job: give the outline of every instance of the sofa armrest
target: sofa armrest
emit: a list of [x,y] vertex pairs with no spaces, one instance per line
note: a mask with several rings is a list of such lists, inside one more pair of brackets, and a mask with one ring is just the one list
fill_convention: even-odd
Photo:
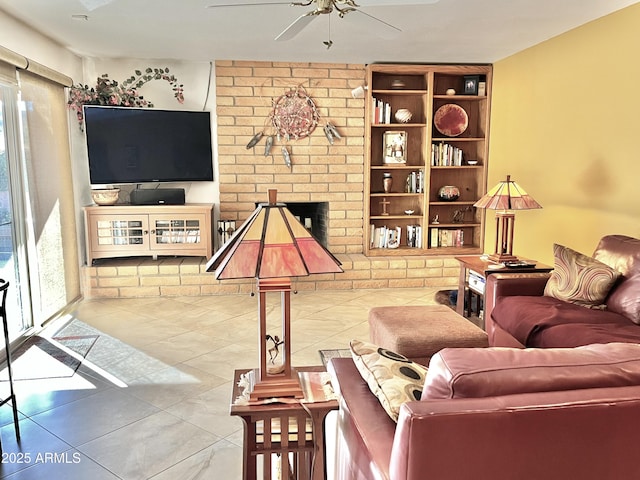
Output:
[[491,339],[491,336],[494,326],[491,316],[492,311],[500,297],[509,296],[542,296],[547,282],[551,274],[549,273],[521,273],[507,274],[495,273],[487,276],[484,299],[484,313],[485,329]]
[[327,371],[331,374],[333,387],[339,399],[338,431],[336,469],[336,478],[354,480],[389,479],[388,472],[396,423],[387,414],[376,397],[371,392],[365,380],[364,381],[351,358],[333,358],[328,362]]

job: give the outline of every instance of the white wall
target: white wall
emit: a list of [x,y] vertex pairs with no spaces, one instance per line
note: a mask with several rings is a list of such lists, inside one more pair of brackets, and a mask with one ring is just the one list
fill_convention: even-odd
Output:
[[82,71],[82,65],[81,58],[71,52],[56,42],[0,11],[0,45],[28,58],[75,79],[81,77]]

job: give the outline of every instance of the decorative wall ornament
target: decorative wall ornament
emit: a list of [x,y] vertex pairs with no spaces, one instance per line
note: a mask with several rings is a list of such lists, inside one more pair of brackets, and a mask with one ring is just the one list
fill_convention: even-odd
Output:
[[319,114],[313,100],[307,94],[303,87],[289,90],[274,101],[273,108],[269,116],[279,138],[283,137],[287,140],[292,139],[297,140],[309,136],[315,129],[319,120]]
[[[247,150],[253,148],[266,136],[264,152],[265,157],[271,155],[272,148],[276,140],[279,142],[283,141],[287,143],[308,137],[313,133],[320,122],[320,115],[314,101],[301,85],[286,91],[283,95],[272,101],[272,109],[267,118],[263,130],[253,136],[246,146]],[[336,139],[343,138],[336,127],[329,122],[325,122],[323,132],[329,144],[333,145]],[[291,153],[287,145],[283,145],[281,149],[284,164],[292,168]]]
[[135,70],[134,74],[120,83],[109,78],[107,74],[103,74],[97,79],[95,88],[87,85],[77,84],[70,87],[69,93],[68,108],[76,113],[80,129],[83,127],[83,105],[94,105],[153,108],[153,104],[138,93],[138,89],[152,80],[164,80],[170,84],[175,97],[179,103],[184,103],[183,85],[179,84],[175,76],[169,73],[169,68],[155,68],[147,67],[145,71]]

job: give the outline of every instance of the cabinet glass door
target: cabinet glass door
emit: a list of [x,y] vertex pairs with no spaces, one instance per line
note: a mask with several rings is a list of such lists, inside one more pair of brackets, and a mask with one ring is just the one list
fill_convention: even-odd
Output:
[[97,220],[97,239],[98,245],[142,245],[144,242],[144,226],[142,220]]
[[200,243],[200,237],[201,221],[198,219],[164,219],[156,218],[153,222],[155,233],[155,239],[156,243],[161,245],[166,244],[195,244]]

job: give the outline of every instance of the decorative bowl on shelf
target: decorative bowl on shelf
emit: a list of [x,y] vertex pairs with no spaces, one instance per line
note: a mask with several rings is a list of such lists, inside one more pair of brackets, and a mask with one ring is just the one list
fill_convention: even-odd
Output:
[[473,166],[478,164],[478,161],[476,160],[468,160],[465,162],[469,165]]
[[460,106],[456,104],[446,104],[437,109],[434,115],[434,124],[438,132],[449,137],[455,137],[465,132],[468,126],[468,116],[465,110]]
[[105,206],[114,205],[118,201],[120,189],[118,188],[112,188],[110,189],[95,189],[91,191],[92,200],[96,204],[100,206]]
[[450,185],[446,185],[441,187],[438,191],[437,196],[440,201],[453,201],[457,200],[460,196],[460,191],[458,187]]
[[411,120],[412,116],[412,112],[410,110],[406,109],[402,108],[404,109],[398,109],[395,114],[394,116],[396,120],[400,123],[407,123]]
[[406,210],[403,212],[407,215],[412,215],[414,212],[414,210]]

